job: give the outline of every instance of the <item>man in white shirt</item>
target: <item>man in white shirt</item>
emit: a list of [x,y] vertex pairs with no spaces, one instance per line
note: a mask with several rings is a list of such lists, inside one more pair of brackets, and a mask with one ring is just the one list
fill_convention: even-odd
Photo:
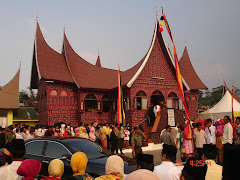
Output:
[[229,116],[225,116],[224,119],[225,127],[224,125],[223,134],[222,143],[223,145],[228,143],[231,144],[232,144],[233,140],[233,129],[231,124],[230,123],[230,118]]
[[197,129],[194,133],[194,139],[197,152],[198,156],[199,161],[200,160],[202,159],[203,149],[203,145],[206,144],[207,138],[207,136],[204,130],[202,130],[202,125],[201,123],[197,123],[197,125],[196,123]]
[[216,127],[212,125],[212,121],[211,119],[207,119],[207,125],[205,129],[205,132],[207,136],[207,144],[214,144],[212,145],[216,144],[216,137],[215,135],[216,131]]
[[217,150],[216,145],[205,144],[203,147],[203,159],[206,163],[208,167],[207,170],[206,177],[205,175],[205,180],[221,180],[222,178],[222,173],[223,167],[217,164],[216,164],[215,160],[217,155]]
[[154,115],[155,113],[155,119],[157,116],[157,112],[160,112],[161,108],[160,105],[155,105],[153,109]]
[[11,159],[12,159],[12,163],[10,165],[0,168],[0,178],[6,180],[20,180],[24,177],[18,175],[17,172],[18,167],[21,165],[23,158],[23,157],[25,154],[25,148],[24,141],[21,139],[13,139],[9,146],[10,146],[9,150]]
[[177,148],[171,145],[164,144],[163,146],[162,153],[162,163],[159,165],[154,167],[154,171],[153,172],[162,180],[179,180],[180,178],[181,173],[181,169],[176,167],[174,164],[175,160],[176,160]]

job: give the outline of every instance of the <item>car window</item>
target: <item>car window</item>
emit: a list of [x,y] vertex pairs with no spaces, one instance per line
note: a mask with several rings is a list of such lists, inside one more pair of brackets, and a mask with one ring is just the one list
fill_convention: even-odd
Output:
[[45,143],[45,141],[33,141],[29,142],[26,146],[26,153],[34,154],[38,155],[42,155],[42,151]]
[[63,154],[70,154],[68,150],[62,145],[58,143],[52,142],[48,142],[48,143],[45,155],[51,157],[61,158]]
[[92,159],[100,158],[102,157],[106,157],[106,156],[102,151],[102,150],[99,146],[92,142],[88,140],[84,139],[74,139],[76,140],[66,141],[64,142],[75,152],[84,152],[87,156],[89,160]]

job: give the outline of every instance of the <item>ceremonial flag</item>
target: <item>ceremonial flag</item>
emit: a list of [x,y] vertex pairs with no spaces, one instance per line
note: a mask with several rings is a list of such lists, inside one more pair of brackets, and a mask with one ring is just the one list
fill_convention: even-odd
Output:
[[164,20],[166,28],[172,41],[173,45],[174,54],[175,64],[176,75],[178,87],[180,92],[180,96],[182,100],[184,107],[186,115],[188,120],[190,120],[190,117],[189,112],[185,99],[184,95],[182,79],[179,67],[177,55],[176,49],[173,37],[167,20],[166,17],[165,13],[162,9],[163,18],[160,18]]
[[234,125],[235,123],[234,115],[233,104],[233,94],[234,88],[234,84],[233,82],[232,91],[232,118]]
[[183,136],[184,138],[190,140],[192,139],[192,129],[190,123],[190,122],[188,119],[185,129],[184,127]]
[[118,93],[117,108],[117,123],[120,124],[122,123],[122,94],[121,79],[120,72],[120,68],[119,66],[118,73]]

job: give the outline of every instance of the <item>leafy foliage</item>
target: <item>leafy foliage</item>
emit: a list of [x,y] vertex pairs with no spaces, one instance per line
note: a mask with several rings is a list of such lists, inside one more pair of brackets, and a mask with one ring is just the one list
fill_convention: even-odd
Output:
[[[221,99],[225,92],[225,88],[222,84],[222,86],[219,86],[215,88],[212,88],[212,91],[207,90],[205,91],[199,90],[199,103],[203,105],[210,105],[210,106],[214,105],[221,100]],[[240,89],[239,89],[235,87],[233,93],[238,96],[240,96]]]
[[29,90],[21,90],[19,93],[19,101],[20,103],[24,103],[26,100],[29,101],[37,101],[37,93],[34,93],[33,91],[30,87],[26,88]]
[[220,101],[224,93],[224,86],[219,86],[215,88],[212,88],[212,91],[207,90],[207,91],[204,92],[204,91],[199,90],[199,103],[203,105],[213,105]]

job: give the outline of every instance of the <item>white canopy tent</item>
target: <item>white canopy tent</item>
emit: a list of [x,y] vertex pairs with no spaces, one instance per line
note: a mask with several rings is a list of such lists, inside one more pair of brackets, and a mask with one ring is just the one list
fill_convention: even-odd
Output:
[[[213,119],[214,122],[219,119],[223,119],[223,117],[227,115],[231,117],[232,117],[232,96],[228,90],[227,89],[224,95],[220,101],[210,109],[207,110],[199,114],[197,120],[200,119],[205,119],[209,118]],[[234,99],[233,100],[233,111],[236,112],[240,112],[240,103]]]

